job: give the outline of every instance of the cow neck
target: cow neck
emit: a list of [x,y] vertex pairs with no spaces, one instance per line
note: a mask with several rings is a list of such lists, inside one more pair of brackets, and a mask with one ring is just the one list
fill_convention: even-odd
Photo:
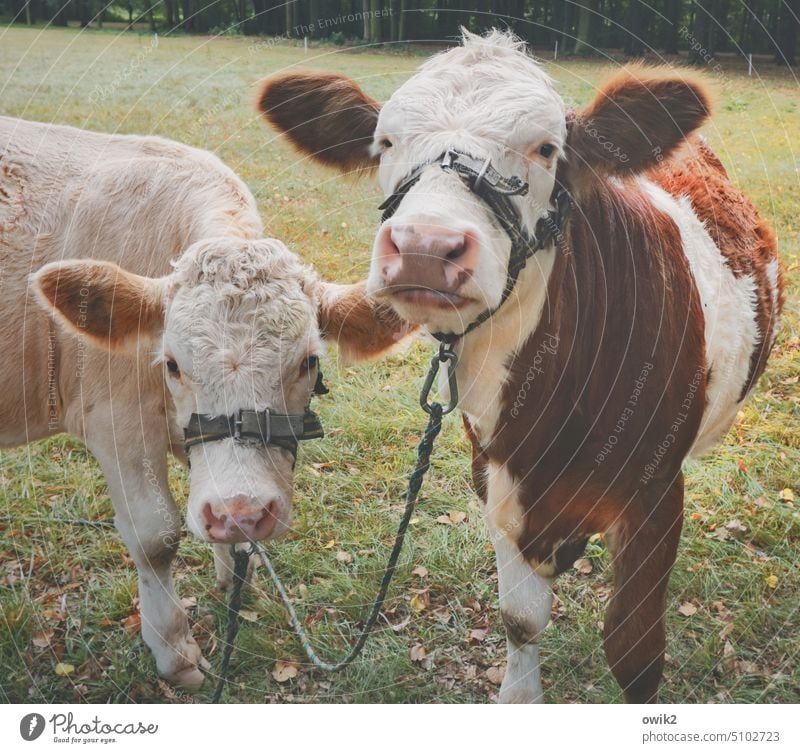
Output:
[[565,265],[565,254],[554,243],[538,252],[521,273],[513,292],[503,306],[488,320],[455,343],[454,349],[458,356],[456,371],[459,394],[459,407],[468,418],[480,442],[486,444],[499,427],[502,408],[504,387],[509,375],[509,367],[517,354],[542,326],[543,313],[557,338],[557,322],[553,321],[550,302],[554,274],[561,278]]

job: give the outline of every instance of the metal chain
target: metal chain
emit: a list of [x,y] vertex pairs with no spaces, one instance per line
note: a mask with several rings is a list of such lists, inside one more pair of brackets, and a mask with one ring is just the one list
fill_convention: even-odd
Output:
[[[265,550],[254,541],[246,552],[231,548],[235,563],[233,586],[228,607],[228,628],[219,679],[211,702],[218,703],[227,681],[228,668],[238,627],[242,588],[250,555],[257,554],[265,567],[288,613],[290,622],[310,662],[319,669],[328,672],[338,671],[350,664],[361,652],[378,618],[396,568],[410,521],[412,517],[424,477],[430,466],[430,460],[435,440],[441,430],[443,415],[453,410],[458,401],[455,374],[457,358],[450,345],[442,345],[437,355],[433,357],[421,396],[422,407],[429,415],[429,420],[417,449],[417,460],[408,482],[405,507],[386,568],[376,597],[366,622],[356,642],[343,658],[335,662],[323,661],[315,651],[287,593]],[[446,364],[451,396],[446,410],[439,402],[428,402],[427,395],[442,362]]]

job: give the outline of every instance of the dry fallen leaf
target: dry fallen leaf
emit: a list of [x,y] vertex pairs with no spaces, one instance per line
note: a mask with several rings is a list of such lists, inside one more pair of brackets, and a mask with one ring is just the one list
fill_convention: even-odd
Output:
[[339,550],[336,555],[336,560],[343,563],[348,563],[352,562],[352,557],[347,551]]
[[427,577],[429,571],[425,567],[420,565],[413,569],[411,574],[423,578]]
[[44,630],[37,633],[33,636],[32,641],[33,645],[38,648],[46,648],[50,646],[54,633],[52,629]]
[[420,663],[426,658],[427,654],[426,649],[420,644],[416,644],[411,648],[409,653],[411,661],[415,662]]
[[126,634],[130,637],[137,635],[140,631],[141,627],[141,616],[139,612],[135,612],[121,621],[121,623]]
[[729,641],[725,641],[723,648],[723,658],[729,658],[733,656],[735,652],[733,646]]
[[698,611],[696,606],[690,602],[685,602],[680,605],[678,610],[680,614],[689,617],[693,615]]
[[488,634],[488,629],[472,629],[469,634],[469,644],[475,644],[484,641]]
[[411,618],[410,614],[404,618],[404,619],[397,623],[391,625],[393,631],[400,632],[409,624]]
[[335,539],[331,539],[322,547],[327,550],[332,549],[335,545]]
[[495,685],[499,685],[502,683],[505,673],[505,666],[499,667],[492,666],[487,669],[485,674],[487,678],[491,683]]
[[59,676],[67,676],[71,674],[75,671],[74,665],[66,663],[59,663],[55,665],[55,674]]
[[296,677],[298,673],[298,666],[296,662],[278,660],[271,671],[272,676],[278,683],[284,683]]
[[765,582],[768,587],[772,589],[776,588],[778,586],[779,580],[777,576],[772,574],[765,578]]
[[425,600],[418,595],[414,595],[410,601],[410,605],[413,611],[417,613],[420,613],[425,610],[427,606]]
[[740,520],[736,519],[732,519],[725,524],[725,528],[730,531],[740,533],[746,531],[746,527],[742,524]]
[[254,623],[258,621],[258,615],[255,611],[245,610],[240,610],[239,614],[242,619],[249,622]]
[[778,495],[780,500],[787,502],[795,502],[795,497],[793,491],[789,488],[784,488]]
[[590,560],[586,558],[581,558],[576,560],[573,566],[579,573],[584,574],[590,574],[593,568],[592,564]]

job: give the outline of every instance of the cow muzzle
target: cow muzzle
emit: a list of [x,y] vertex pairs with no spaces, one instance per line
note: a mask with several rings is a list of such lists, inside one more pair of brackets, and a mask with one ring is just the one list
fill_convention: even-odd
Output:
[[286,525],[278,525],[283,517],[282,510],[284,506],[277,498],[264,503],[247,495],[240,494],[217,503],[205,502],[202,510],[203,526],[209,540],[215,543],[238,543],[263,540],[271,537],[277,530],[285,530]]
[[467,292],[479,259],[480,244],[477,228],[467,224],[456,227],[437,217],[416,217],[405,220],[396,219],[383,224],[377,236],[375,252],[377,265],[381,275],[382,293],[410,303],[445,308],[461,308],[473,300]]

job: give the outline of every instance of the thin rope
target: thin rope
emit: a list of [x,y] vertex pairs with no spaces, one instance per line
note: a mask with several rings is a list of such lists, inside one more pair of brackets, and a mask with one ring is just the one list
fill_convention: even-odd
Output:
[[[378,618],[395,571],[424,477],[430,467],[430,459],[435,440],[442,428],[443,406],[433,401],[429,406],[429,420],[418,447],[416,465],[409,478],[404,512],[400,522],[393,547],[378,592],[367,620],[355,644],[341,660],[330,662],[321,659],[313,647],[288,595],[265,550],[254,541],[248,551],[236,551],[234,557],[241,556],[246,568],[246,564],[252,554],[258,554],[268,573],[288,613],[290,622],[310,662],[319,669],[328,672],[338,671],[353,662],[361,653]],[[244,575],[237,579],[236,571],[228,609],[228,628],[219,681],[212,702],[218,703],[227,680],[228,666],[238,625],[238,616],[241,603],[241,588],[244,581]],[[241,560],[237,558],[235,564],[237,568]]]

